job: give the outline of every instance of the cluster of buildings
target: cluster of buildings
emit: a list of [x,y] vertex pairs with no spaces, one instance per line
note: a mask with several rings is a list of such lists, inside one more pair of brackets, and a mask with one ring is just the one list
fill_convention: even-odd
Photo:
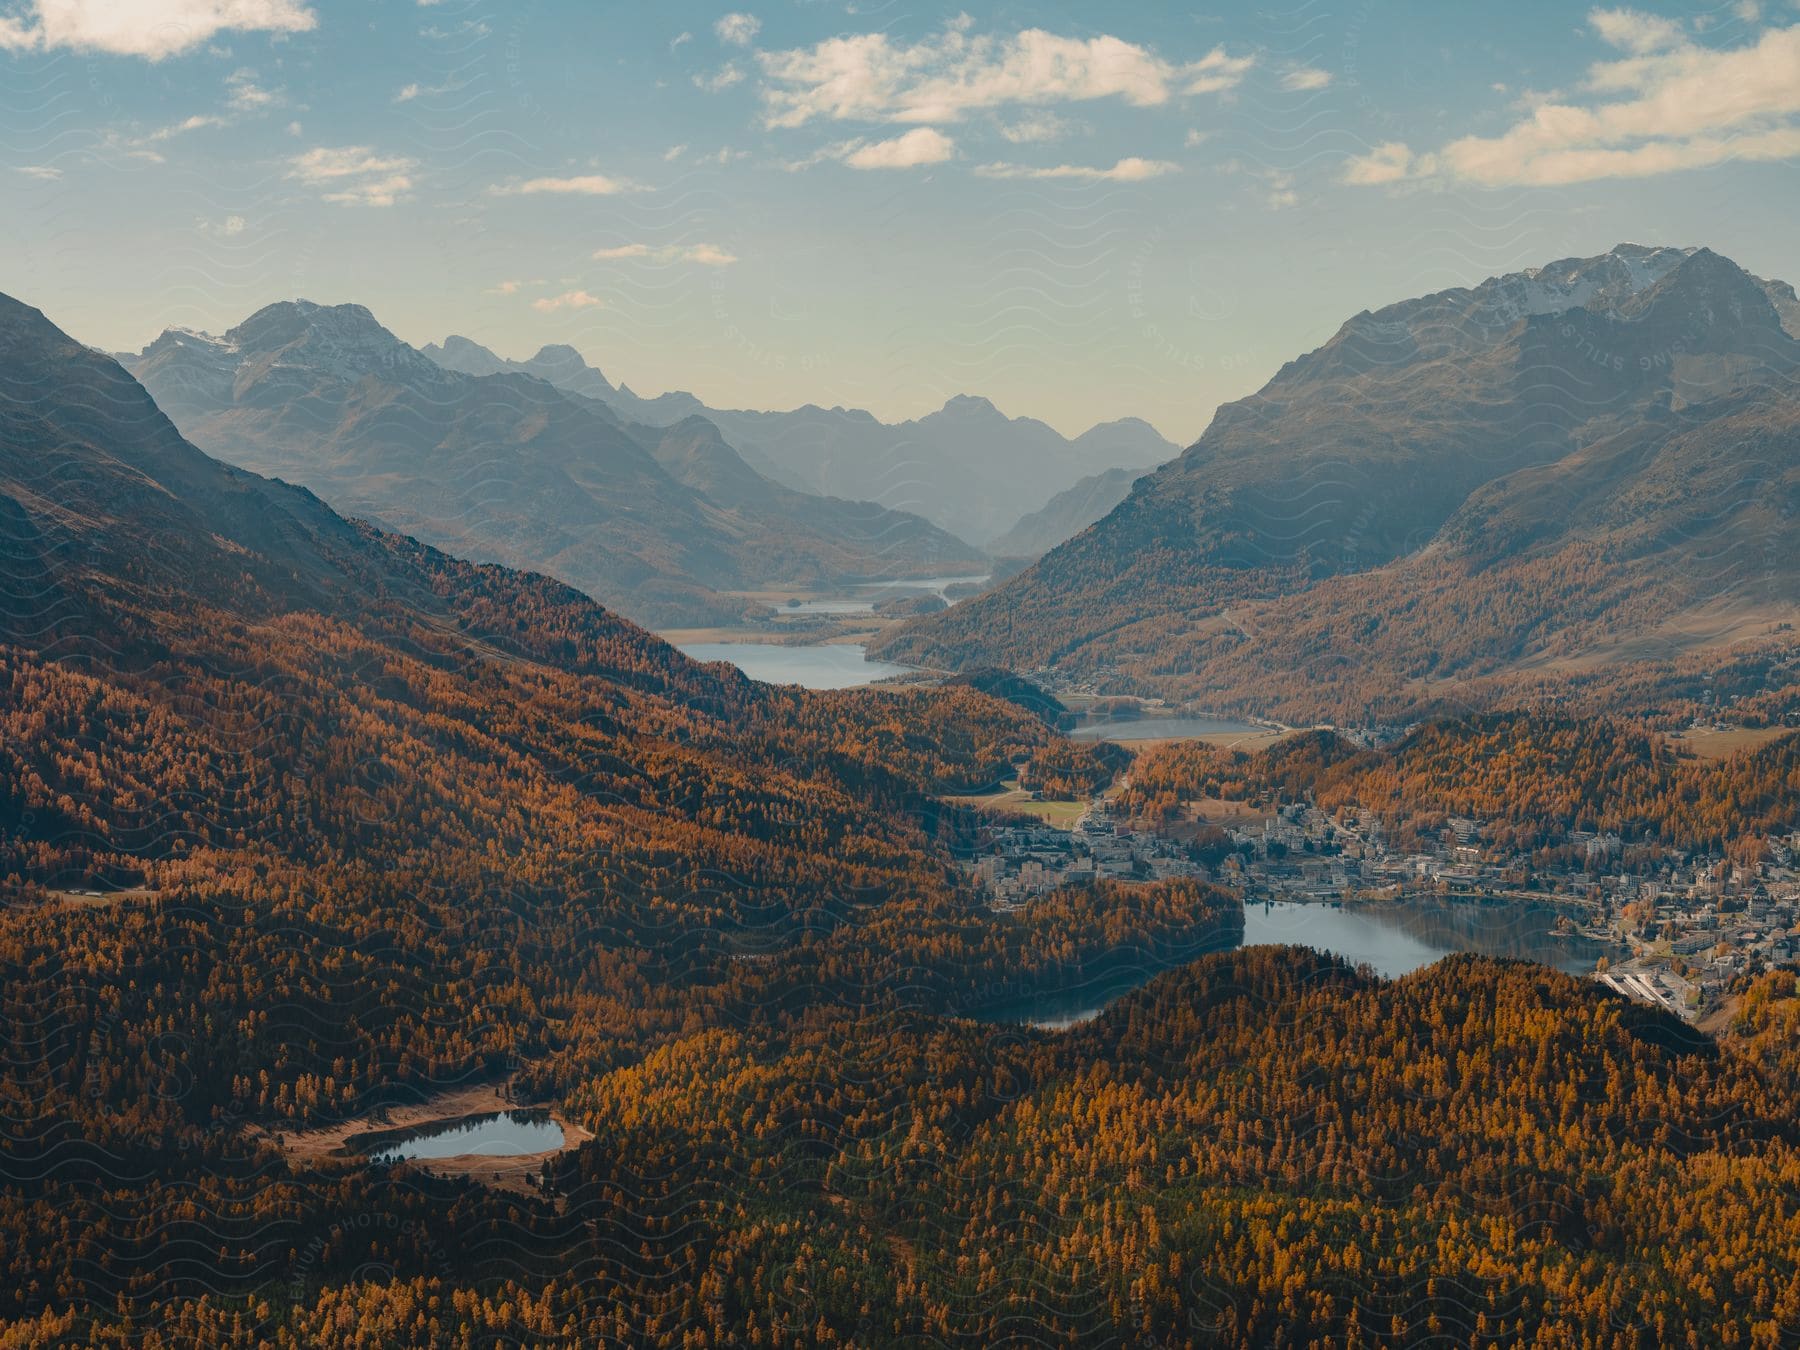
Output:
[[1098,879],[1149,880],[1180,876],[1204,877],[1208,873],[1181,846],[1151,833],[1135,831],[1110,817],[1103,803],[1096,801],[1070,831],[1045,825],[993,827],[979,853],[964,863],[995,909],[1015,909],[1033,897],[1059,887]]
[[1559,848],[1530,854],[1496,845],[1479,820],[1450,817],[1432,839],[1414,838],[1409,849],[1392,848],[1379,820],[1366,813],[1350,821],[1329,816],[1308,804],[1287,804],[1256,827],[1229,831],[1237,852],[1224,863],[1224,879],[1242,886],[1246,895],[1303,902],[1363,898],[1405,899],[1408,895],[1547,903],[1565,908],[1569,928],[1617,953],[1595,976],[1627,996],[1694,1018],[1722,1005],[1741,977],[1800,958],[1800,833],[1770,841],[1765,859],[1752,867],[1705,855],[1666,854],[1653,860],[1634,856],[1618,834],[1570,831]]
[[1014,909],[1047,890],[1096,878],[1139,879],[1190,876],[1226,884],[1254,901],[1329,902],[1423,898],[1534,902],[1561,907],[1567,927],[1616,953],[1595,976],[1631,997],[1693,1017],[1717,1007],[1741,977],[1800,957],[1800,833],[1771,841],[1762,862],[1748,866],[1702,855],[1663,854],[1651,860],[1613,833],[1572,832],[1554,849],[1525,852],[1497,843],[1482,820],[1451,817],[1433,834],[1410,833],[1403,847],[1372,813],[1327,814],[1308,803],[1288,803],[1205,830],[1190,823],[1157,832],[1135,829],[1097,797],[1071,831],[1044,825],[997,825],[967,866],[997,909]]

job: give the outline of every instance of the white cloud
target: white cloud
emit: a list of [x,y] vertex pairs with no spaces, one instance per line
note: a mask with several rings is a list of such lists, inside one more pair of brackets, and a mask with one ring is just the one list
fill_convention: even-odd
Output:
[[456,92],[465,86],[452,80],[438,85],[422,85],[416,82],[405,85],[394,95],[392,102],[396,104],[410,102],[419,98],[442,95]]
[[783,167],[791,172],[807,169],[823,163],[842,163],[861,170],[914,168],[942,162],[954,157],[956,146],[952,139],[933,128],[916,128],[897,137],[881,141],[856,138],[830,143],[802,158],[785,163]]
[[683,260],[705,266],[716,267],[723,267],[735,264],[738,260],[737,256],[725,250],[709,244],[701,244],[689,247]]
[[1237,87],[1255,64],[1254,57],[1232,57],[1221,47],[1216,47],[1199,61],[1184,68],[1182,76],[1185,81],[1181,92],[1191,95],[1219,93],[1229,93]]
[[722,16],[714,25],[715,34],[721,42],[742,47],[748,46],[760,32],[761,24],[759,19],[747,13],[734,12]]
[[[235,117],[214,113],[192,114],[179,122],[165,125],[135,139],[111,132],[108,137],[109,145],[153,162],[163,162],[162,156],[149,148],[201,130],[222,128],[234,125]],[[230,112],[236,114],[256,113],[281,101],[281,93],[266,90],[257,85],[252,70],[238,70],[226,78],[227,105]]]
[[1184,139],[1184,147],[1189,148],[1195,148],[1205,143],[1211,136],[1210,132],[1194,128],[1190,128],[1186,133]]
[[1134,157],[1121,158],[1110,168],[1066,164],[1052,167],[1040,167],[1006,163],[992,163],[978,166],[975,171],[980,176],[1003,179],[1068,179],[1092,181],[1137,182],[1179,172],[1179,166],[1170,162]]
[[144,143],[160,143],[197,130],[227,126],[226,118],[214,115],[192,115],[179,123],[169,125],[152,132],[144,139]]
[[1401,181],[1407,177],[1415,158],[1410,148],[1401,142],[1388,142],[1376,147],[1369,154],[1352,158],[1347,164],[1342,181],[1356,185],[1379,185]]
[[547,313],[562,309],[578,309],[603,306],[604,301],[583,290],[571,290],[553,297],[541,297],[532,302],[533,309]]
[[1300,199],[1298,193],[1294,190],[1292,174],[1280,171],[1268,171],[1258,175],[1267,186],[1263,197],[1264,203],[1270,210],[1278,210],[1297,205]]
[[853,168],[866,170],[922,167],[943,162],[953,157],[956,147],[951,139],[933,128],[919,127],[892,139],[864,144],[846,154],[843,161]]
[[669,51],[673,52],[683,45],[693,40],[693,34],[689,31],[684,30],[669,42]]
[[489,194],[499,196],[526,195],[587,195],[596,196],[613,195],[634,190],[634,185],[626,181],[596,174],[566,177],[539,177],[511,185],[495,186],[488,189]]
[[16,167],[14,171],[27,176],[42,181],[53,181],[61,179],[64,172],[59,168],[43,165],[25,165]]
[[367,146],[318,147],[290,159],[287,177],[311,186],[330,189],[322,193],[323,200],[343,205],[392,206],[411,191],[417,162],[408,157],[379,155]]
[[744,72],[735,64],[729,63],[711,75],[696,75],[692,77],[694,85],[704,92],[717,93],[734,86],[744,80]]
[[1332,83],[1333,77],[1329,72],[1314,67],[1301,67],[1290,71],[1282,77],[1281,84],[1284,89],[1297,92],[1308,92],[1324,89]]
[[680,159],[688,148],[686,143],[672,145],[664,152],[663,159],[665,163],[672,163]]
[[716,245],[708,244],[652,246],[644,243],[633,243],[596,250],[591,256],[596,260],[645,260],[661,263],[688,262],[711,267],[726,267],[738,261],[736,256]]
[[1686,40],[1682,25],[1677,21],[1626,8],[1593,10],[1589,16],[1590,25],[1601,38],[1612,46],[1636,54],[1651,53],[1679,45]]
[[1072,123],[1052,112],[1038,111],[1027,115],[1013,122],[1000,124],[999,129],[1001,135],[1008,141],[1015,144],[1047,143],[1061,138],[1071,130]]
[[0,50],[47,50],[60,48],[141,57],[155,61],[193,49],[225,31],[291,33],[310,31],[317,25],[316,14],[301,0],[30,0],[7,15],[0,15]]
[[1746,45],[1724,48],[1700,47],[1672,22],[1626,10],[1597,10],[1589,17],[1597,34],[1628,55],[1591,66],[1582,87],[1586,99],[1541,98],[1526,117],[1496,137],[1464,136],[1434,152],[1417,154],[1404,144],[1391,143],[1349,164],[1344,178],[1351,183],[1392,183],[1404,178],[1439,177],[1485,185],[1561,185],[1609,178],[1640,177],[1714,165],[1732,160],[1784,160],[1800,156],[1800,25],[1767,29]]
[[935,36],[915,44],[896,44],[884,32],[834,38],[807,48],[757,53],[764,77],[765,123],[772,127],[798,127],[815,118],[926,123],[955,121],[974,110],[1117,97],[1134,106],[1159,106],[1178,93],[1221,93],[1236,87],[1253,64],[1253,58],[1230,56],[1222,47],[1193,63],[1173,64],[1148,49],[1108,35],[1078,40],[1031,28],[1006,38],[972,33],[973,21],[964,14]]
[[1216,171],[1223,174],[1242,176],[1263,185],[1258,198],[1267,209],[1280,210],[1297,205],[1301,199],[1294,186],[1294,175],[1288,171],[1249,164],[1238,158],[1234,157],[1214,166]]
[[491,294],[509,296],[517,293],[521,285],[519,280],[506,280],[500,282],[495,286],[486,290],[483,294]]
[[254,112],[279,105],[284,100],[281,91],[270,91],[256,83],[255,71],[241,69],[232,73],[226,80],[229,107],[238,112]]
[[458,38],[469,38],[480,39],[489,36],[492,30],[489,24],[479,19],[466,19],[449,28],[445,28],[437,25],[430,25],[420,30],[420,36],[427,39],[440,41]]

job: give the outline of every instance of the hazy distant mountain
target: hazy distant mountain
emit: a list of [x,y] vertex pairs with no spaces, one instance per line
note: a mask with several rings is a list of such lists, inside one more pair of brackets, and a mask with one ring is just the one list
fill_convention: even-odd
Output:
[[565,389],[603,399],[625,418],[663,427],[697,415],[710,419],[753,466],[788,485],[811,493],[867,500],[921,515],[962,538],[985,539],[1010,526],[1026,503],[1065,489],[1098,470],[1116,467],[1144,470],[1171,458],[1179,449],[1142,420],[1131,418],[1100,424],[1072,441],[1036,419],[1007,417],[985,399],[958,395],[933,414],[897,425],[882,423],[864,410],[810,406],[783,412],[710,409],[691,394],[674,392],[648,400],[608,381],[568,347],[548,347],[526,362],[508,362],[466,338],[452,337],[424,351],[450,368],[478,373],[508,370],[538,375]]
[[549,571],[641,621],[661,625],[720,622],[754,608],[717,592],[968,566],[979,553],[924,522],[865,504],[810,499],[764,482],[714,436],[706,443],[707,471],[690,464],[696,429],[646,428],[625,423],[603,403],[560,389],[537,377],[503,370],[472,375],[450,370],[396,339],[359,305],[322,306],[299,300],[269,306],[220,337],[172,329],[126,363],[190,440],[223,459],[308,485],[343,511],[362,514],[456,553]]
[[605,401],[615,397],[619,392],[598,370],[590,367],[573,347],[557,344],[543,346],[530,360],[521,362],[504,359],[469,338],[452,335],[442,344],[428,344],[420,350],[426,356],[445,368],[475,375],[518,373],[536,376],[568,391]]
[[824,574],[875,580],[902,578],[928,570],[944,573],[986,569],[984,554],[916,515],[872,503],[811,494],[776,483],[752,468],[705,417],[693,416],[667,428],[631,427],[662,468],[678,481],[762,527],[755,536],[754,567],[768,580],[814,579]]
[[[715,667],[695,665],[668,645],[551,578],[458,561],[411,540],[344,519],[310,491],[210,458],[185,439],[150,395],[116,360],[73,341],[37,310],[0,294],[0,520],[7,566],[0,568],[0,639],[96,682],[81,713],[106,728],[107,708],[123,707],[145,737],[192,737],[189,764],[217,768],[213,755],[249,753],[272,781],[283,778],[281,753],[303,747],[325,760],[332,737],[359,738],[398,705],[393,668],[365,657],[371,645],[386,646],[388,661],[434,660],[437,678],[494,696],[504,679],[481,680],[486,657],[499,669],[532,665],[615,683],[629,695],[736,713],[753,687]],[[192,815],[178,800],[148,800],[113,782],[131,810],[144,813],[153,852],[184,830],[215,829],[236,810],[258,809],[257,792],[219,793]],[[262,683],[280,698],[239,725],[188,681]],[[183,689],[180,711],[158,711],[145,729],[143,686],[126,693],[135,672],[162,670],[151,686]],[[414,735],[433,736],[478,705],[473,697],[431,705],[438,729],[421,717]],[[322,678],[302,679],[271,654],[275,645],[319,653]],[[112,728],[80,737],[111,755],[131,756],[145,745]],[[329,688],[332,675],[364,684],[359,703],[340,705]],[[449,753],[500,742],[449,733]],[[104,836],[107,851],[133,847],[116,829]],[[383,818],[383,829],[403,829],[420,822]],[[255,344],[255,320],[233,331]],[[303,792],[310,778],[286,775]]]
[[1487,695],[1507,681],[1602,680],[1598,671],[1636,661],[1674,662],[1739,641],[1761,641],[1800,604],[1800,428],[1795,385],[1800,345],[1782,324],[1791,289],[1755,278],[1709,250],[1623,246],[1601,257],[1572,260],[1356,315],[1324,346],[1286,365],[1257,395],[1222,408],[1197,444],[1143,481],[1108,516],[1005,585],[944,614],[915,621],[877,647],[885,656],[947,666],[1061,667],[1213,701],[1349,719]]
[[1110,469],[1104,473],[1091,476],[1053,497],[1041,508],[1023,516],[1004,534],[990,541],[987,549],[996,557],[1036,558],[1104,517],[1126,497],[1139,473],[1125,469]]

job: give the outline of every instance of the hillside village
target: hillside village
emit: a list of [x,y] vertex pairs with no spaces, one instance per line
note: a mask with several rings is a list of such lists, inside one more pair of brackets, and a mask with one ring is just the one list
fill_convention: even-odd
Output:
[[1108,796],[1098,795],[1068,830],[1017,818],[996,822],[964,865],[998,911],[1013,910],[1058,887],[1102,879],[1198,878],[1230,886],[1249,903],[1392,904],[1417,899],[1479,903],[1532,902],[1564,910],[1559,925],[1618,953],[1601,961],[1594,977],[1627,996],[1695,1019],[1720,1003],[1737,978],[1793,961],[1800,952],[1800,832],[1770,841],[1766,859],[1752,868],[1705,855],[1672,855],[1650,864],[1616,834],[1570,831],[1562,847],[1530,856],[1494,844],[1480,820],[1450,817],[1439,832],[1402,848],[1372,812],[1330,815],[1305,802],[1285,803],[1258,817],[1214,825],[1199,820],[1160,830],[1144,829],[1119,815]]

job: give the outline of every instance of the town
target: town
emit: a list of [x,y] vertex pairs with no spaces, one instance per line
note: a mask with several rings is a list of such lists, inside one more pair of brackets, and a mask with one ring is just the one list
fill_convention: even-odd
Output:
[[1570,830],[1556,848],[1523,852],[1500,845],[1480,820],[1450,817],[1437,830],[1397,838],[1370,812],[1327,813],[1304,801],[1259,808],[1214,802],[1214,818],[1198,817],[1149,828],[1122,818],[1110,794],[1100,794],[1066,829],[1020,816],[996,818],[964,865],[997,911],[1015,910],[1047,891],[1100,878],[1150,880],[1191,876],[1230,887],[1249,904],[1276,902],[1353,906],[1410,904],[1529,905],[1557,910],[1556,933],[1586,939],[1598,952],[1592,976],[1626,996],[1697,1022],[1729,1005],[1731,992],[1749,975],[1793,961],[1800,951],[1800,833],[1769,841],[1764,859],[1754,864],[1628,846],[1618,835]]

